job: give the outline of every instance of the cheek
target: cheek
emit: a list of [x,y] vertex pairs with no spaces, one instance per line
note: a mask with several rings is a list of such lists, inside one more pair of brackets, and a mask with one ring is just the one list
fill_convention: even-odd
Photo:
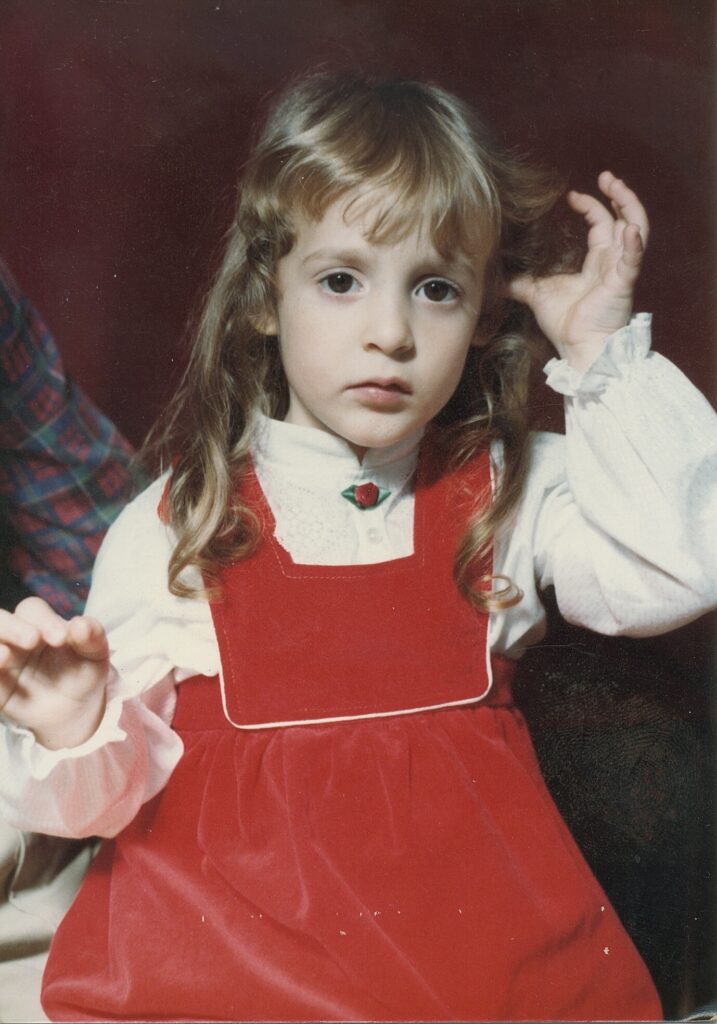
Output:
[[441,409],[449,402],[459,385],[465,364],[465,357],[459,362],[451,364],[449,373],[447,368],[442,379],[440,393],[437,397]]
[[462,376],[470,348],[470,338],[462,338],[459,344],[436,347],[432,368],[433,378],[436,383],[436,391],[440,392],[440,396],[446,403],[456,390]]
[[333,316],[331,310],[318,317],[312,309],[303,312],[299,309],[297,316],[293,317],[290,332],[282,340],[282,350],[285,362],[291,364],[298,372],[315,378],[314,383],[319,387],[322,380],[332,380],[338,372],[340,376],[347,355],[346,332],[345,325],[341,319]]
[[320,402],[331,382],[331,364],[318,346],[312,344],[306,345],[290,344],[281,350],[284,372],[291,390],[306,406],[313,407],[315,403]]
[[280,330],[279,341],[281,354],[285,369],[294,368],[300,368],[311,363],[314,350],[313,337],[307,318],[302,315],[301,309],[294,309],[291,316],[283,318],[280,323]]

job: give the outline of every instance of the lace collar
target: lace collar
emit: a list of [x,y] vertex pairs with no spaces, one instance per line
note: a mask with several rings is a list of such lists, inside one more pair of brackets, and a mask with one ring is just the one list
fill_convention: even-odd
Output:
[[316,428],[296,425],[268,418],[261,413],[255,416],[252,452],[258,469],[274,478],[280,477],[302,489],[310,488],[315,493],[338,494],[344,487],[370,480],[394,493],[398,492],[415,471],[419,444],[424,432],[422,428],[395,444],[384,448],[369,449],[361,462],[344,439]]

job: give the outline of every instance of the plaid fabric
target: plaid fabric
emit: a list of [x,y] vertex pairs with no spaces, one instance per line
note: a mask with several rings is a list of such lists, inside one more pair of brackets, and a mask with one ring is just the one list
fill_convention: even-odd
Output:
[[3,572],[3,596],[8,604],[24,593],[38,594],[63,615],[80,612],[86,599],[93,562],[104,532],[134,491],[129,465],[132,449],[111,424],[65,375],[60,356],[43,320],[22,295],[6,267],[0,261],[0,503],[0,528],[10,574]]

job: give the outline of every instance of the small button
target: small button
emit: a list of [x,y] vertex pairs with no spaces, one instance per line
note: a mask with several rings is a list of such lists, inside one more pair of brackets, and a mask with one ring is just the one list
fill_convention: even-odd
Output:
[[367,532],[367,536],[370,541],[374,543],[380,543],[382,540],[382,532],[378,529],[372,526]]

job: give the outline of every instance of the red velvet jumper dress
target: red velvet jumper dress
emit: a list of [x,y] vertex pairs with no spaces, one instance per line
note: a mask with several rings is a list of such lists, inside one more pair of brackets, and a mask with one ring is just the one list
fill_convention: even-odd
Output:
[[197,677],[180,685],[174,726],[185,743],[185,754],[166,787],[116,840],[105,844],[53,943],[42,992],[45,1010],[55,1020],[304,1020],[655,1019],[661,1008],[646,970],[546,792],[523,719],[510,703],[509,673],[487,657],[487,619],[458,595],[452,576],[453,553],[464,524],[467,495],[490,487],[488,460],[483,455],[467,469],[438,479],[420,473],[416,490],[414,555],[370,566],[297,566],[273,538],[273,519],[254,476],[244,486],[266,527],[255,555],[223,572],[223,601],[212,608],[222,663],[222,680]]

